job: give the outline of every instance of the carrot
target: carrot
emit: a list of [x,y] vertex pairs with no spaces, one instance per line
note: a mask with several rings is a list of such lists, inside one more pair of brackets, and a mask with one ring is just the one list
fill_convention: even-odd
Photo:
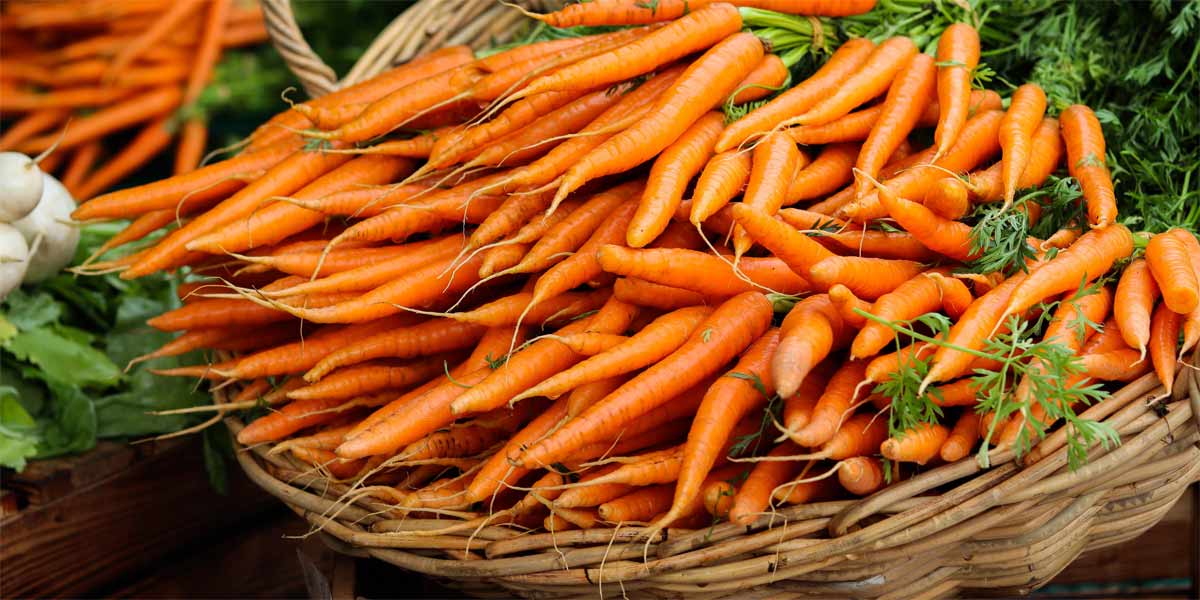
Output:
[[735,91],[725,102],[731,105],[739,105],[762,99],[782,89],[789,79],[790,75],[789,67],[777,54],[766,54],[756,67],[740,82]]
[[949,431],[943,426],[938,424],[922,423],[915,428],[905,431],[901,437],[894,437],[884,441],[880,448],[884,457],[894,461],[903,462],[914,462],[923,465],[931,459],[938,456],[942,446],[949,436]]
[[625,374],[658,362],[678,349],[689,338],[696,327],[712,313],[712,308],[696,306],[677,310],[658,318],[632,336],[624,343],[610,350],[591,357],[545,380],[514,397],[511,402],[539,396],[555,398],[582,385]]
[[769,250],[797,274],[810,279],[813,266],[835,255],[813,239],[795,230],[762,210],[745,203],[732,206],[732,217],[752,239]]
[[5,89],[5,97],[0,105],[0,110],[6,113],[28,112],[49,109],[79,109],[100,107],[115,103],[133,95],[137,90],[128,86],[116,87],[60,87],[50,91],[40,93],[21,89]]
[[630,336],[617,334],[590,332],[583,332],[564,336],[555,336],[555,338],[574,352],[583,356],[592,357],[605,352],[628,341]]
[[922,271],[922,266],[914,261],[874,258],[833,256],[813,265],[810,271],[813,284],[820,288],[827,289],[833,285],[840,283],[851,289],[858,296],[867,300],[874,300],[895,289]]
[[872,303],[863,300],[854,295],[852,291],[840,284],[831,287],[828,293],[830,300],[843,322],[860,331],[867,323],[867,319],[855,310],[872,313]]
[[567,255],[580,249],[594,232],[623,204],[632,200],[642,193],[644,186],[640,181],[632,181],[592,196],[579,209],[572,212],[551,228],[536,242],[525,257],[516,266],[506,271],[516,273],[542,271],[552,266]]
[[[216,254],[239,251],[277,242],[325,221],[325,214],[288,203],[278,202],[251,214],[240,220],[236,217],[224,225],[230,225],[192,239],[185,244],[188,250]],[[354,185],[368,185],[383,184],[412,169],[412,161],[404,158],[380,155],[365,155],[343,163],[291,194],[300,200],[314,199],[345,190]]]
[[[1200,304],[1186,315],[1182,326],[1183,341],[1180,347],[1180,358],[1200,342]],[[1187,253],[1191,260],[1193,271],[1200,281],[1200,244],[1194,235],[1183,229],[1175,229],[1170,232],[1183,241],[1188,248]]]
[[738,277],[726,259],[693,250],[658,248],[634,250],[614,245],[607,245],[597,249],[597,260],[604,271],[622,276],[639,278],[656,283],[698,292],[710,297],[727,297],[755,289],[767,288],[784,293],[794,294],[809,289],[808,283],[790,270],[781,260],[773,258],[749,258],[740,260],[739,271],[749,282]]
[[925,194],[921,203],[938,217],[952,221],[957,221],[963,218],[971,209],[970,192],[962,180],[957,177],[944,177],[935,182]]
[[601,276],[603,272],[597,257],[597,250],[608,244],[619,242],[624,234],[637,206],[636,202],[626,202],[613,211],[609,219],[602,224],[575,254],[549,269],[537,279],[534,285],[534,299],[535,303],[560,294]]
[[[697,120],[733,92],[737,85],[762,59],[764,52],[761,41],[750,33],[738,33],[730,36],[712,47],[687,68],[671,88],[662,93],[647,116],[593,149],[563,174],[555,197],[556,203],[588,181],[606,175],[623,172],[658,155],[682,134]],[[725,7],[737,14],[733,8],[719,2],[691,14],[700,15],[710,9]],[[642,39],[653,38],[657,31]],[[658,31],[665,31],[672,26],[668,25]],[[538,85],[536,79],[529,88]],[[635,46],[636,41],[624,48]],[[686,17],[675,23],[682,23]]]
[[62,151],[99,138],[105,135],[168,113],[179,105],[183,93],[176,87],[163,87],[121,101],[98,111],[88,116],[73,121],[71,127],[61,136],[54,134],[31,139],[21,144],[20,148],[27,153],[40,153],[55,144]]
[[614,297],[631,304],[663,310],[674,310],[682,308],[701,305],[706,303],[706,297],[700,293],[654,283],[637,278],[621,277],[615,281],[613,289]]
[[[977,114],[966,122],[957,142],[942,156],[932,163],[942,169],[928,168],[911,168],[887,180],[885,184],[899,197],[916,197],[935,181],[945,175],[945,171],[962,172],[973,168],[999,150],[997,131],[1004,112],[996,110],[989,110]],[[883,208],[877,192],[872,192],[840,210],[842,213],[860,222],[884,217],[887,213]],[[930,161],[924,152],[914,156],[921,162]]]
[[868,257],[926,262],[936,262],[940,256],[928,248],[914,236],[906,232],[898,231],[862,230],[848,228],[838,233],[823,233],[818,235],[817,239],[838,252]]
[[332,480],[347,480],[358,474],[365,462],[360,460],[348,461],[338,458],[332,452],[315,448],[297,447],[292,447],[288,450],[293,456],[318,468],[319,472],[326,473]]
[[1138,349],[1144,359],[1150,337],[1151,317],[1155,302],[1160,295],[1159,287],[1152,274],[1146,259],[1140,258],[1129,263],[1121,274],[1115,294],[1113,313],[1124,340],[1130,347]]
[[[204,327],[235,325],[243,326],[263,324],[287,320],[288,316],[282,315],[277,311],[256,306],[241,299],[214,298],[198,300],[149,319],[146,324],[163,331],[178,331]],[[310,297],[305,299],[312,302],[314,298]],[[337,301],[336,297],[330,301]]]
[[532,292],[521,292],[496,300],[469,311],[454,313],[446,313],[442,316],[461,322],[478,324],[493,327],[510,326],[522,321],[540,325],[572,319],[580,315],[600,308],[612,294],[610,289],[599,289],[591,292],[569,293],[548,299],[535,305],[531,305]]
[[373,361],[337,370],[322,379],[319,383],[311,384],[288,393],[288,397],[297,400],[328,398],[348,398],[387,389],[404,388],[427,381],[442,372],[445,359],[441,357],[430,358],[406,364],[395,364],[389,361]]
[[[1044,118],[1033,134],[1030,153],[1025,167],[1017,183],[1017,189],[1024,189],[1041,185],[1058,166],[1063,150],[1063,144],[1058,119]],[[1004,200],[1003,161],[987,169],[970,174],[968,187],[974,202],[994,202]]]
[[[1188,246],[1182,238],[1168,232],[1152,236],[1145,250],[1145,259],[1151,273],[1160,290],[1164,303],[1174,312],[1181,314],[1188,314],[1200,304],[1200,284],[1188,254]],[[1081,237],[1080,241],[1086,238],[1089,234]]]
[[791,395],[784,397],[783,423],[785,435],[790,437],[793,433],[802,429],[811,421],[812,411],[823,392],[828,382],[830,374],[830,363],[824,362],[805,376],[797,391]]
[[841,462],[838,471],[838,483],[849,492],[857,496],[866,496],[874,493],[884,486],[885,478],[882,465],[879,459],[872,457],[865,457],[861,456],[847,459]]
[[[878,119],[863,145],[854,167],[870,178],[877,177],[880,170],[903,140],[912,132],[922,111],[934,96],[936,89],[936,68],[932,56],[918,53],[912,56],[896,77],[889,88]],[[861,197],[870,189],[870,183],[865,179],[858,179],[856,183],[857,195]]]
[[[659,0],[652,5],[638,0],[601,0],[597,2],[569,4],[556,11],[541,15],[525,12],[524,14],[553,27],[632,25],[674,20],[714,0]],[[796,14],[833,17],[860,14],[870,11],[876,0],[855,0],[847,2],[826,2],[819,0],[730,0],[732,5]]]
[[[920,274],[903,283],[894,290],[878,298],[872,306],[871,314],[888,321],[906,321],[935,310],[942,305],[941,287],[931,274],[936,273],[943,276],[949,275],[950,271],[944,268],[939,270]],[[851,357],[862,359],[876,354],[894,340],[895,336],[892,330],[885,325],[876,321],[868,321],[856,336],[851,347]]]
[[861,146],[854,143],[835,143],[824,146],[815,160],[800,170],[792,180],[785,196],[783,205],[790,205],[800,201],[817,198],[837,191],[852,179],[854,166]]
[[710,112],[698,120],[655,159],[638,210],[635,214],[626,236],[628,246],[635,248],[645,247],[664,231],[680,203],[689,182],[705,165],[712,153],[712,149],[723,128],[723,118],[720,113]]
[[206,15],[200,40],[195,50],[195,57],[192,70],[189,74],[184,95],[184,104],[190,104],[196,100],[210,79],[214,68],[220,57],[222,44],[222,31],[229,17],[232,2],[228,0],[215,0],[209,5]]
[[887,40],[874,49],[855,73],[842,80],[834,92],[828,95],[802,113],[785,121],[786,125],[797,124],[802,125],[827,123],[844,116],[861,104],[887,91],[896,75],[912,58],[918,51],[914,43],[906,37],[894,37]]
[[[363,337],[367,333],[379,327],[390,328],[412,323],[411,319],[390,318],[371,322],[342,327],[324,328],[311,335],[306,335],[297,341],[266,349],[238,358],[231,367],[219,369],[225,377],[232,379],[246,379],[304,372],[312,367],[326,355]],[[297,378],[296,385],[303,385],[303,380]]]
[[192,329],[173,339],[152,352],[135,358],[130,364],[134,364],[163,357],[176,356],[195,350],[206,349],[216,349],[242,352],[258,348],[277,345],[291,340],[297,336],[299,329],[294,323],[278,323],[261,327],[248,328],[236,326]]
[[796,394],[808,373],[823,361],[835,347],[842,345],[848,332],[827,294],[819,294],[805,299],[794,305],[781,325],[780,344],[772,359],[772,378],[779,393],[783,398]]
[[1044,91],[1036,84],[1028,83],[1017,88],[1013,93],[1009,109],[1001,123],[999,138],[1003,156],[1002,163],[1002,177],[1004,184],[1004,199],[1006,205],[1012,205],[1020,178],[1029,160],[1033,135],[1044,117],[1047,101]]
[[383,261],[339,272],[323,278],[271,291],[263,291],[265,297],[283,297],[324,293],[361,291],[373,289],[431,263],[444,269],[459,251],[463,242],[461,236],[449,235],[444,237],[406,245],[406,251],[399,255]]
[[[798,149],[793,141],[784,134],[776,132],[767,135],[755,145],[752,154],[752,167],[742,204],[746,208],[756,209],[769,216],[773,216],[783,204],[789,185],[807,159]],[[741,227],[735,227],[733,235],[735,257],[739,258],[748,251],[753,243],[749,234]]]
[[1069,173],[1078,181],[1087,207],[1089,224],[1094,228],[1103,228],[1116,221],[1117,214],[1116,199],[1110,174],[1106,165],[1105,142],[1100,123],[1090,108],[1076,104],[1062,111],[1059,118],[1066,147]]
[[442,320],[433,320],[415,325],[382,331],[355,341],[328,354],[304,375],[304,379],[310,383],[319,381],[327,374],[336,369],[378,358],[411,358],[445,352],[467,347],[476,342],[483,334],[486,328],[481,325]]
[[140,32],[130,43],[123,45],[119,52],[112,59],[107,72],[110,76],[120,72],[130,65],[147,49],[157,44],[167,36],[203,5],[199,0],[186,0],[179,2],[171,3],[164,12],[155,17],[150,27]]
[[338,413],[331,410],[346,402],[342,399],[321,399],[290,402],[277,411],[266,415],[250,423],[236,435],[240,444],[251,445],[278,440],[303,429],[328,422],[338,417]]
[[864,38],[855,38],[844,43],[816,73],[739,120],[729,125],[721,135],[715,147],[715,152],[722,153],[740,146],[746,141],[773,130],[790,117],[803,113],[840,86],[849,77],[860,68],[875,48],[872,42]]
[[1080,285],[1098,278],[1110,269],[1114,262],[1130,255],[1133,250],[1133,236],[1125,226],[1117,224],[1106,228],[1093,230],[1081,236],[1077,242],[1054,258],[1035,268],[1014,291],[1001,317],[1019,313],[1050,296],[1077,289]]
[[961,279],[954,277],[949,277],[937,272],[933,272],[928,275],[937,283],[941,294],[941,304],[944,312],[953,319],[957,319],[963,314],[973,301],[974,297]]
[[[170,234],[149,251],[143,259],[120,275],[124,278],[131,279],[180,264],[188,257],[187,245],[204,234],[211,232],[253,212],[262,199],[272,196],[290,194],[312,182],[315,187],[324,188],[326,192],[342,188],[348,184],[337,177],[326,178],[321,176],[337,168],[348,160],[349,156],[301,151],[272,167],[262,176],[214,208],[199,216],[180,229]],[[348,172],[357,172],[356,168]]]
[[279,145],[258,152],[244,153],[229,160],[207,166],[190,173],[110,193],[87,201],[71,214],[75,220],[126,218],[155,210],[168,209],[173,210],[183,201],[199,202],[209,198],[223,198],[244,185],[238,177],[272,167],[293,153],[295,148]]
[[639,522],[648,522],[656,515],[669,508],[674,492],[674,486],[664,484],[639,488],[628,494],[600,505],[597,510],[601,519],[610,523]]
[[165,148],[170,142],[172,135],[167,126],[167,119],[153,121],[148,125],[106,164],[96,169],[77,186],[79,198],[90,198],[107,189],[144,165]]
[[[758,462],[737,489],[729,515],[730,522],[737,524],[748,524],[770,507],[772,494],[778,487],[794,477],[802,469],[802,463],[786,461],[768,461]],[[791,441],[785,441],[768,452],[767,457],[780,457],[798,454],[799,448]]]
[[[747,349],[730,372],[716,381],[706,393],[688,434],[688,440],[682,449],[674,499],[664,520],[668,522],[678,518],[699,492],[704,479],[713,467],[729,450],[728,445],[738,439],[735,430],[746,415],[767,401],[774,392],[768,367],[772,355],[779,342],[779,330],[770,330]],[[756,429],[759,419],[748,419],[752,432]]]
[[547,91],[605,86],[642,75],[692,53],[707,49],[737,32],[742,26],[740,15],[733,6],[723,3],[714,3],[694,11],[638,39],[610,51],[567,66],[533,80],[510,98],[519,98]]
[[931,361],[929,370],[922,383],[923,387],[931,383],[947,381],[967,371],[974,357],[953,347],[976,349],[982,348],[985,340],[1000,327],[1005,318],[1004,307],[1010,302],[1015,290],[1025,282],[1028,274],[1019,273],[1004,281],[975,300],[957,322],[952,325],[946,338],[946,346],[938,347]]
[[177,149],[174,170],[175,175],[191,172],[199,166],[206,148],[208,131],[205,123],[199,119],[193,118],[184,122],[180,130],[179,143]]
[[1081,354],[1080,359],[1082,363],[1082,373],[1088,377],[1105,381],[1131,381],[1143,375],[1151,369],[1138,351],[1131,348],[1123,348],[1106,352]]
[[65,109],[42,108],[25,116],[9,126],[0,137],[0,150],[9,150],[33,136],[65,120],[71,114]]
[[481,278],[487,278],[492,275],[515,266],[525,257],[531,246],[529,244],[518,243],[514,244],[497,245],[483,251],[481,264],[478,273]]
[[769,326],[771,306],[762,294],[748,292],[734,297],[717,308],[692,334],[682,347],[647,369],[523,454],[519,462],[525,465],[544,465],[568,455],[578,448],[611,435],[624,425],[655,408],[714,372],[758,338]]
[[583,476],[578,482],[580,486],[565,490],[554,502],[555,508],[593,507],[613,500],[634,491],[635,487],[624,483],[590,483],[594,480],[611,473],[614,469],[602,469]]
[[[797,126],[788,129],[788,134],[798,143],[804,145],[816,145],[843,142],[860,142],[866,140],[882,113],[883,108],[881,104],[859,110],[825,124]],[[1001,98],[996,92],[988,90],[976,90],[971,92],[969,114],[1002,108]],[[936,125],[939,115],[939,106],[935,99],[926,105],[918,116],[916,126],[920,128]],[[928,157],[932,159],[935,149],[931,149]]]
[[937,51],[938,66],[937,91],[940,114],[934,137],[934,143],[936,147],[935,160],[948,152],[956,142],[968,117],[968,105],[973,71],[978,65],[980,53],[980,42],[978,32],[966,23],[955,23],[946,29],[939,40]]
[[867,363],[863,361],[851,361],[846,363],[833,374],[828,385],[818,400],[812,412],[809,423],[804,427],[794,432],[791,437],[803,446],[814,447],[825,443],[832,439],[841,426],[845,413],[856,400],[856,394],[860,392],[858,386],[865,379]]
[[727,204],[733,198],[738,195],[749,180],[752,165],[750,153],[738,151],[726,151],[713,156],[704,167],[695,186],[691,207],[690,221],[697,225],[705,221]]
[[[467,391],[452,404],[452,411],[457,414],[490,410],[515,401],[516,396],[534,384],[577,363],[581,357],[559,342],[553,339],[544,339],[536,342],[509,357],[508,361],[480,384]],[[558,335],[587,331],[606,333],[615,333],[625,330],[637,310],[637,308],[611,298],[604,308],[587,320],[577,321],[561,329]]]
[[80,147],[74,152],[59,181],[76,197],[79,197],[78,190],[80,185],[97,158],[101,149],[99,142],[91,142]]
[[1184,317],[1180,314],[1172,311],[1166,303],[1162,303],[1155,309],[1151,323],[1148,349],[1152,364],[1157,375],[1165,390],[1165,394],[1169,395],[1174,388],[1177,354],[1179,335]]
[[511,132],[483,148],[462,167],[517,165],[524,164],[548,154],[554,147],[554,142],[567,138],[581,130],[622,99],[622,94],[601,90],[584,96],[526,126]]

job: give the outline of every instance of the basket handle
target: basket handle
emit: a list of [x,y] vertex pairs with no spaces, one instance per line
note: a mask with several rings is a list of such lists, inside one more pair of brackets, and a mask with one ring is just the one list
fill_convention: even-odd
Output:
[[[420,0],[401,13],[378,35],[340,82],[336,73],[313,50],[305,39],[295,19],[290,0],[260,0],[267,30],[275,47],[289,68],[300,81],[309,97],[317,97],[370,78],[398,63],[450,43],[470,43],[474,48],[484,45],[488,40],[479,36],[488,35],[495,36],[496,32],[481,31],[468,40],[457,39],[456,33],[464,31],[472,20],[483,22],[495,21],[504,13],[517,14],[515,10],[503,6],[495,0]],[[547,12],[562,7],[564,0],[515,0],[518,4],[530,10]]]

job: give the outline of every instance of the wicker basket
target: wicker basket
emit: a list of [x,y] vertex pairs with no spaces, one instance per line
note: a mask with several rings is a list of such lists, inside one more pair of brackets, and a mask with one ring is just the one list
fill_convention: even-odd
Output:
[[[248,477],[308,521],[336,550],[350,555],[375,558],[440,579],[473,595],[545,597],[553,596],[758,597],[932,598],[957,595],[1024,594],[1046,583],[1083,552],[1128,541],[1157,523],[1192,483],[1200,480],[1200,371],[1182,365],[1175,393],[1167,396],[1153,375],[1145,375],[1083,413],[1084,418],[1104,421],[1120,432],[1123,443],[1114,449],[1093,448],[1087,465],[1077,470],[1068,470],[1064,431],[1052,433],[1020,465],[1007,449],[992,452],[990,469],[982,469],[973,457],[930,470],[863,499],[806,504],[784,508],[745,527],[725,523],[700,531],[667,530],[646,543],[645,530],[633,527],[532,534],[497,526],[437,535],[420,533],[445,526],[448,522],[407,519],[386,503],[369,497],[350,502],[341,500],[351,488],[324,478],[285,454],[269,455],[270,446],[238,447],[237,458]],[[497,26],[513,26],[491,0],[422,0],[394,21],[341,83],[352,83],[425,50],[446,43],[470,43],[471,32],[499,39]],[[313,95],[337,88],[333,74],[308,48],[296,27],[286,0],[264,0],[269,28],[281,52]],[[244,425],[232,416],[225,421],[236,434]]]

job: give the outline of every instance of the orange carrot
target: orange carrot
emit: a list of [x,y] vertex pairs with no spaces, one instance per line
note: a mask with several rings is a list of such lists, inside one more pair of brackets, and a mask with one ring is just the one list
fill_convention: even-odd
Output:
[[1160,295],[1159,288],[1145,259],[1139,258],[1129,263],[1121,274],[1115,294],[1113,313],[1124,340],[1130,347],[1138,349],[1143,359],[1150,339],[1151,317],[1155,302]]
[[820,153],[814,161],[801,169],[792,180],[785,196],[784,205],[790,205],[800,201],[812,199],[827,195],[837,191],[853,178],[852,172],[861,146],[855,143],[834,143],[823,147]]
[[[1185,315],[1182,327],[1183,339],[1180,349],[1180,358],[1200,342],[1200,302],[1197,307]],[[1183,241],[1188,248],[1188,255],[1191,260],[1193,271],[1200,281],[1200,243],[1193,234],[1183,229],[1175,229],[1170,232]]]
[[[936,68],[932,56],[918,53],[914,55],[900,71],[889,88],[878,119],[862,147],[856,163],[856,169],[870,178],[877,177],[880,170],[899,145],[913,130],[921,113],[933,97],[936,90]],[[857,196],[863,196],[870,188],[870,183],[865,179],[859,179],[856,183]]]
[[863,103],[885,92],[890,86],[897,73],[905,66],[918,51],[914,43],[906,37],[893,37],[880,44],[865,60],[858,71],[841,81],[835,91],[822,99],[810,108],[797,116],[788,119],[785,123],[802,125],[827,123],[844,116]]
[[732,207],[733,218],[750,237],[786,263],[791,270],[806,278],[810,277],[813,266],[835,255],[809,236],[802,234],[758,208],[742,203]]
[[963,218],[971,210],[970,192],[962,180],[957,177],[944,177],[935,182],[925,194],[921,203],[936,215],[948,220],[957,221]]
[[894,437],[884,441],[880,448],[884,457],[894,461],[905,462],[915,462],[922,465],[938,456],[940,450],[949,435],[949,431],[943,426],[938,424],[922,423],[915,428],[905,431],[901,437]]
[[819,288],[827,289],[833,285],[840,283],[851,289],[856,295],[866,300],[874,300],[895,289],[922,271],[922,266],[914,261],[859,257],[834,256],[823,260],[810,269],[812,281]]
[[864,38],[854,38],[841,45],[825,65],[810,77],[783,93],[778,97],[733,123],[723,132],[715,147],[716,152],[722,153],[738,147],[746,141],[770,131],[792,116],[803,113],[838,87],[864,63],[875,47],[872,42]]
[[[883,105],[876,105],[853,112],[826,124],[791,127],[787,131],[796,142],[803,145],[814,145],[844,142],[860,142],[866,140],[882,113]],[[996,92],[988,90],[976,90],[971,92],[969,111],[970,115],[989,110],[996,110],[1002,107],[1001,98]],[[939,116],[939,104],[934,101],[926,105],[918,117],[916,127],[928,127],[936,124]],[[928,157],[932,158],[934,150],[931,149]]]
[[1006,205],[1012,205],[1021,176],[1029,159],[1033,135],[1044,117],[1047,101],[1044,91],[1036,84],[1028,83],[1017,88],[1013,93],[1009,109],[1000,125],[999,139],[1002,150],[1002,176],[1004,183],[1004,196]]
[[699,119],[655,159],[641,202],[627,233],[627,242],[630,247],[639,248],[646,246],[664,231],[681,201],[688,183],[705,165],[712,153],[712,149],[723,128],[723,118],[720,113],[711,112]]
[[61,177],[60,182],[77,198],[81,197],[78,192],[81,184],[91,168],[99,154],[101,149],[99,142],[93,141],[80,147],[74,152]]
[[181,174],[193,171],[200,165],[206,147],[208,131],[206,124],[201,120],[194,118],[184,122],[181,128],[174,169],[174,174]]
[[790,437],[793,433],[802,429],[811,421],[812,412],[815,407],[827,384],[830,374],[830,363],[824,362],[815,369],[811,371],[806,375],[795,394],[785,397],[783,416],[783,423],[786,434]]
[[968,409],[960,415],[953,429],[940,447],[939,454],[942,460],[946,462],[955,462],[964,458],[969,454],[981,437],[981,423],[982,415]]
[[1094,228],[1103,228],[1115,222],[1117,215],[1116,199],[1110,174],[1106,165],[1105,142],[1100,123],[1090,108],[1079,104],[1068,107],[1059,116],[1066,147],[1069,173],[1079,182],[1087,207],[1089,224]]
[[935,159],[947,153],[957,141],[967,119],[968,107],[973,72],[978,65],[980,53],[980,42],[978,32],[970,25],[963,23],[954,23],[943,32],[938,44],[937,57],[939,68],[937,82],[937,92],[940,114],[934,138],[936,148]]
[[714,372],[758,338],[769,326],[771,306],[762,294],[750,292],[736,296],[718,307],[677,351],[647,369],[523,454],[519,462],[527,466],[548,464],[568,455],[578,448],[612,435],[623,426],[655,408]]
[[[755,145],[752,154],[752,167],[742,204],[746,207],[756,209],[769,216],[773,216],[783,204],[790,183],[807,160],[800,152],[793,141],[787,135],[777,132],[766,136]],[[736,227],[733,234],[735,257],[740,258],[752,245],[752,239],[743,227]]]
[[[1154,235],[1146,246],[1145,253],[1146,262],[1160,290],[1165,304],[1174,312],[1181,314],[1188,314],[1200,304],[1200,284],[1188,254],[1188,246],[1182,238],[1168,232]],[[1081,237],[1080,241],[1089,236],[1089,234]]]
[[[635,250],[613,245],[606,245],[597,250],[597,260],[604,271],[627,277],[636,277],[660,284],[694,291],[715,298],[732,296],[746,291],[766,288],[783,293],[793,294],[810,289],[808,283],[793,272],[781,260],[774,258],[745,258],[740,261],[739,270],[749,282],[738,277],[730,263],[725,259],[694,250],[657,248]],[[697,273],[703,273],[704,277],[696,277]]]
[[482,336],[486,328],[480,325],[443,320],[433,320],[411,326],[382,331],[365,337],[328,354],[303,376],[309,383],[321,380],[325,375],[336,369],[378,358],[414,358],[468,347]]
[[27,153],[39,153],[56,144],[60,151],[94,140],[113,132],[164,115],[178,106],[183,95],[178,87],[162,87],[121,101],[98,111],[86,117],[74,120],[64,135],[53,134],[31,139],[21,144],[20,148]]
[[349,398],[386,389],[404,388],[427,381],[443,371],[445,357],[432,357],[431,358],[406,364],[395,364],[389,361],[374,361],[338,370],[325,377],[318,383],[308,385],[288,392],[288,397],[297,400],[332,398]]
[[860,310],[867,313],[872,313],[872,303],[863,300],[854,295],[852,291],[840,284],[831,287],[828,292],[830,300],[844,322],[854,328],[860,330],[868,323],[867,318],[855,311]]
[[818,294],[796,303],[781,324],[780,344],[772,359],[772,378],[780,395],[786,398],[796,393],[809,373],[821,363],[833,349],[843,344],[849,332],[827,294]]
[[[778,487],[794,477],[801,471],[803,463],[790,461],[772,461],[768,460],[757,463],[739,487],[735,495],[729,516],[730,522],[738,524],[748,524],[765,511],[771,504],[772,494]],[[770,457],[784,457],[799,453],[799,448],[793,442],[785,441],[774,448],[766,455]]]
[[[753,34],[739,33],[728,37],[711,48],[689,66],[672,87],[663,93],[647,116],[593,149],[562,175],[555,198],[556,203],[588,181],[606,175],[623,172],[654,157],[673,142],[698,119],[734,91],[737,85],[762,59],[764,52],[761,41]],[[737,12],[726,4],[717,3],[691,14],[696,16],[721,6]],[[536,79],[527,90],[538,85]],[[643,39],[654,37],[654,32]],[[658,31],[666,31],[669,25]]]
[[1165,393],[1169,395],[1173,389],[1175,380],[1178,340],[1184,316],[1173,311],[1164,302],[1155,309],[1151,323],[1148,350],[1154,369],[1165,389]]
[[[871,313],[882,319],[893,322],[910,320],[940,307],[942,303],[941,287],[931,274],[949,275],[949,270],[944,268],[933,272],[920,274],[905,282],[892,291],[878,298],[873,305]],[[878,321],[868,321],[856,336],[851,347],[851,358],[865,358],[876,354],[894,340],[895,335],[891,329]]]
[[116,155],[106,164],[96,169],[78,185],[79,198],[90,198],[107,189],[144,165],[165,148],[170,142],[172,135],[168,128],[166,120],[157,120],[148,125]]
[[1013,291],[1001,318],[1022,312],[1052,295],[1075,290],[1083,283],[1090,282],[1107,272],[1116,261],[1130,255],[1133,250],[1133,236],[1125,226],[1119,224],[1094,230],[1082,235],[1077,242],[1051,260],[1032,270],[1027,278]]
[[865,379],[867,363],[863,361],[851,361],[846,363],[834,373],[826,388],[815,405],[808,424],[794,433],[791,437],[803,446],[812,447],[821,445],[832,439],[840,428],[846,411],[856,400],[856,392],[862,393],[858,386]]
[[884,486],[885,478],[882,465],[879,459],[872,457],[866,457],[860,456],[847,459],[841,462],[838,471],[838,480],[841,486],[851,493],[857,496],[867,496],[879,490]]
[[727,151],[718,154],[711,158],[703,169],[695,186],[690,213],[690,221],[697,225],[705,221],[727,204],[733,198],[739,194],[749,179],[751,168],[751,158],[749,153],[740,151]]

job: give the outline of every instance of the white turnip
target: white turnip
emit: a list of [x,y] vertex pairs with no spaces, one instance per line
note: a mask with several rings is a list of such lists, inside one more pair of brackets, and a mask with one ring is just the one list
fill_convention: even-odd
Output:
[[74,256],[81,232],[72,221],[70,216],[76,205],[68,190],[55,178],[47,174],[44,177],[44,189],[42,197],[36,208],[29,215],[13,224],[23,235],[30,250],[29,264],[24,279],[24,283],[36,283],[52,276],[68,264]]
[[0,223],[0,301],[4,300],[10,292],[21,284],[28,265],[28,249],[25,239],[19,231],[11,225]]
[[43,193],[44,186],[42,172],[35,161],[26,155],[16,152],[0,152],[0,223],[12,223],[24,217],[34,210]]

